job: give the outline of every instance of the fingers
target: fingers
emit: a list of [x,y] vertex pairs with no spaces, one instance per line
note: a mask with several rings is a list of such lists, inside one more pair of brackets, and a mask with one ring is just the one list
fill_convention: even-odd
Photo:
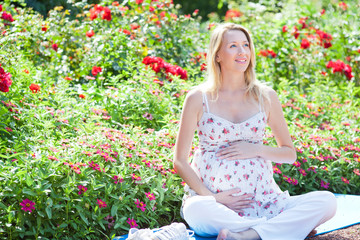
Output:
[[221,150],[216,153],[216,157],[217,157],[221,159],[236,159],[241,158],[241,151],[237,150],[237,149],[232,147],[228,147],[227,149]]

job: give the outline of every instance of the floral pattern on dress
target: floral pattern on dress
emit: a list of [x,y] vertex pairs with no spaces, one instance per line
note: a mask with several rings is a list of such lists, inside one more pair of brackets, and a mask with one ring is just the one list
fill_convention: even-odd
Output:
[[[271,162],[260,157],[251,158],[247,159],[231,160],[220,159],[216,157],[217,151],[229,145],[229,142],[242,141],[258,144],[263,144],[263,138],[265,134],[266,120],[266,116],[264,112],[260,111],[245,121],[238,123],[234,123],[214,114],[210,112],[206,111],[205,105],[206,97],[205,98],[203,115],[197,125],[198,126],[199,148],[195,154],[191,164],[194,170],[202,181],[212,193],[217,193],[235,188],[239,188],[241,192],[237,195],[249,194],[253,194],[255,203],[253,208],[244,209],[240,216],[261,218],[262,217],[272,218],[280,213],[285,209],[289,195],[287,191],[282,192],[276,183],[273,177],[273,170]],[[184,199],[197,194],[187,186],[185,189],[186,193]]]

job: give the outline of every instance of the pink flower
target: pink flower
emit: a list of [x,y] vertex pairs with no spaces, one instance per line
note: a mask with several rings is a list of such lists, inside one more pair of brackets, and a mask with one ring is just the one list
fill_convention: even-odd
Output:
[[305,170],[304,169],[300,169],[299,171],[301,175],[302,174],[304,176],[308,175],[307,174]]
[[341,177],[342,181],[347,184],[349,184],[349,180],[343,177]]
[[113,176],[112,179],[116,181],[114,181],[115,184],[120,183],[124,182],[123,181],[123,178],[118,176]]
[[156,199],[153,193],[148,192],[148,193],[145,192],[146,197],[151,201],[153,200],[157,200]]
[[97,203],[101,209],[102,208],[108,207],[107,206],[107,205],[103,200],[99,199],[97,199]]
[[141,177],[136,175],[133,173],[132,175],[132,179],[135,181],[141,181]]
[[128,218],[127,222],[130,226],[130,228],[134,228],[138,227],[138,226],[135,220],[133,219]]
[[35,209],[34,205],[36,204],[28,199],[26,199],[24,200],[19,204],[24,207],[20,208],[25,211],[33,212],[31,211]]
[[302,166],[300,165],[302,164],[297,161],[296,160],[293,164],[294,166],[298,167]]
[[274,166],[273,167],[273,172],[277,174],[281,174],[282,173],[280,169]]
[[81,190],[77,193],[80,195],[82,194],[80,193],[84,193],[88,190],[87,189],[85,186],[79,185],[78,185],[78,189]]
[[142,202],[141,202],[137,199],[135,202],[137,208],[141,208],[139,209],[144,212],[145,210],[146,204]]
[[324,189],[328,189],[329,185],[330,184],[322,180],[321,181],[321,187],[326,188]]

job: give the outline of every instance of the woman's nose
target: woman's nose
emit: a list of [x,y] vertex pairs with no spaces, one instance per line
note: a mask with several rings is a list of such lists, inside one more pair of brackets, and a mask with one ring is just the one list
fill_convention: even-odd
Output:
[[239,53],[244,53],[245,51],[245,47],[244,49],[241,45],[238,49],[238,53],[241,54]]

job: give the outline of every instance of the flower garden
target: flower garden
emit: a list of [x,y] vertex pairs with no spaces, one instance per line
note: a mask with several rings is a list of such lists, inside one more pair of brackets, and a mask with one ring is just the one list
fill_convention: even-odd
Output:
[[[201,83],[206,76],[206,50],[210,32],[219,21],[230,21],[242,24],[249,29],[254,39],[257,57],[257,78],[266,82],[278,92],[293,141],[297,151],[297,161],[293,164],[274,165],[275,179],[283,190],[288,189],[291,194],[299,194],[314,190],[328,190],[335,193],[360,194],[360,44],[359,6],[354,2],[323,1],[317,4],[309,0],[297,5],[288,0],[274,7],[270,1],[236,3],[226,0],[229,10],[224,17],[211,13],[208,21],[202,21],[195,8],[193,14],[182,14],[180,5],[173,4],[171,0],[102,1],[96,5],[88,5],[85,1],[73,3],[80,13],[73,16],[70,11],[57,7],[50,11],[46,19],[29,8],[17,6],[6,0],[0,8],[0,239],[107,239],[124,234],[132,227],[153,228],[182,220],[179,214],[184,184],[173,168],[172,162],[173,152],[183,100],[191,87]],[[269,128],[264,143],[276,145]],[[195,137],[192,152],[198,148]]]

